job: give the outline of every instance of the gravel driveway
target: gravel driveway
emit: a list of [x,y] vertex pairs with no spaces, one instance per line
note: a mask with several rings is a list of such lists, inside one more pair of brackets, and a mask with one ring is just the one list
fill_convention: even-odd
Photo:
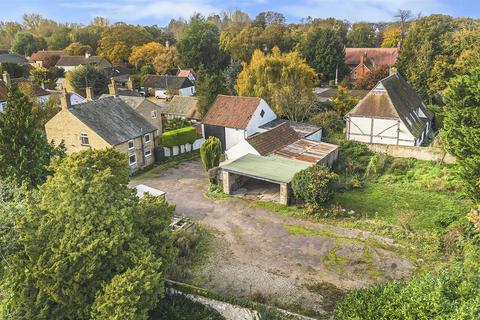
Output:
[[154,177],[139,177],[132,180],[132,185],[143,183],[166,192],[168,201],[176,204],[177,212],[211,227],[216,231],[216,251],[201,272],[202,283],[194,283],[197,285],[246,297],[262,300],[299,312],[321,318],[329,318],[335,303],[344,291],[389,279],[399,279],[410,275],[413,271],[413,264],[397,253],[397,246],[392,240],[378,237],[365,231],[336,227],[309,222],[273,213],[265,209],[253,207],[251,201],[233,197],[223,200],[211,200],[204,196],[208,183],[200,161],[196,160],[182,163],[175,167],[161,172]]

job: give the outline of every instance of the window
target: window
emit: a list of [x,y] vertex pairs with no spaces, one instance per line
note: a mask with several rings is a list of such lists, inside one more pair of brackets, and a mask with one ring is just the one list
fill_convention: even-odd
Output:
[[149,157],[153,154],[152,153],[151,149],[146,149],[144,153],[145,157]]
[[86,133],[81,133],[80,135],[81,145],[83,146],[87,146],[89,145],[89,141],[88,134]]
[[265,114],[265,111],[263,110],[261,110],[260,116],[263,118]]
[[136,156],[137,155],[133,154],[129,156],[129,165],[131,166],[136,164]]
[[134,149],[134,142],[133,140],[129,140],[128,143],[128,149],[130,150]]
[[144,137],[145,144],[146,143],[150,142],[150,134],[145,134]]
[[152,119],[158,118],[157,117],[157,111],[156,110],[152,110],[151,113],[151,115]]

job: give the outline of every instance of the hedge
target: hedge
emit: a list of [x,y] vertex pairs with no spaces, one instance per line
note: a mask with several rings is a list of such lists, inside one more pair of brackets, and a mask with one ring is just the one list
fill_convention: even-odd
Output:
[[177,146],[184,145],[188,143],[193,144],[197,138],[196,129],[192,126],[187,127],[169,131],[163,133],[161,139],[161,144],[165,147],[172,147]]

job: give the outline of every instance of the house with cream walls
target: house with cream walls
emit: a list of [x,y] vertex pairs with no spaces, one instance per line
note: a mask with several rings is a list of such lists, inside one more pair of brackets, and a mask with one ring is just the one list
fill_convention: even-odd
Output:
[[107,97],[74,105],[71,105],[69,94],[65,91],[61,98],[62,110],[46,123],[45,128],[48,140],[58,145],[63,141],[68,155],[88,148],[100,149],[107,148],[114,148],[127,156],[131,173],[144,168],[154,163],[154,152],[156,128],[118,97]]
[[367,143],[412,146],[420,146],[427,136],[431,128],[431,124],[433,115],[424,105],[421,98],[413,89],[397,72],[380,81],[355,107],[355,108],[346,115],[346,139]]

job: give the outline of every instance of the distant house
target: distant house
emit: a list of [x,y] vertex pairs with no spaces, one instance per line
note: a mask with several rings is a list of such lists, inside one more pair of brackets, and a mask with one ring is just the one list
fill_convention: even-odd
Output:
[[156,135],[160,134],[162,131],[162,115],[165,111],[167,107],[166,105],[160,105],[152,102],[144,97],[140,94],[138,92],[126,89],[119,89],[114,79],[112,79],[112,83],[108,86],[109,88],[109,94],[101,94],[100,99],[108,97],[118,97],[134,110],[141,115],[151,124],[158,129]]
[[129,165],[132,172],[154,163],[155,133],[157,129],[118,97],[108,97],[71,106],[68,93],[64,92],[61,99],[62,110],[53,117],[45,126],[48,140],[52,140],[56,143],[64,142],[67,154],[71,154],[89,148],[100,149],[112,147],[127,155]]
[[197,98],[186,96],[181,96],[175,95],[172,99],[168,104],[166,110],[165,108],[164,114],[166,119],[181,118],[186,119],[192,121],[198,121],[202,118],[198,109],[198,102]]
[[169,98],[174,95],[187,96],[193,96],[195,92],[195,88],[194,84],[188,77],[184,77],[165,75],[148,75],[145,80],[143,84],[146,92],[150,95],[161,99],[165,99]]
[[211,136],[215,136],[220,139],[224,151],[229,149],[250,136],[260,131],[259,127],[277,118],[276,114],[263,99],[256,97],[228,96],[222,95],[218,95],[216,99],[203,120],[203,135],[206,139]]
[[7,50],[0,50],[0,64],[6,64],[4,63],[13,64],[25,65],[28,61],[25,57],[16,53],[12,53]]
[[370,91],[366,97],[361,100],[353,110],[346,115],[347,131],[347,139],[368,143],[415,146],[419,146],[426,138],[431,128],[432,113],[426,109],[421,98],[399,74],[395,73],[382,80]]
[[98,56],[92,56],[88,53],[83,56],[64,56],[59,59],[56,65],[56,67],[64,68],[65,72],[72,71],[83,65],[92,65],[100,68],[105,69],[113,67],[113,66],[106,58]]
[[355,80],[359,79],[368,73],[383,65],[393,66],[396,62],[398,57],[399,48],[345,48],[345,64],[348,66],[350,74],[350,78]]
[[185,69],[175,68],[174,69],[170,69],[165,72],[166,75],[183,77],[187,77],[193,83],[195,83],[196,77],[196,75],[193,69],[189,68]]
[[47,51],[44,50],[40,51],[35,52],[37,53],[32,54],[28,61],[32,66],[37,67],[43,67],[44,65],[44,61],[52,60],[56,58],[59,59],[65,55],[64,51],[59,50],[53,51]]
[[2,112],[7,99],[8,87],[13,83],[17,84],[21,86],[27,86],[31,90],[32,94],[36,97],[38,102],[43,103],[47,101],[50,97],[50,93],[41,87],[33,84],[30,80],[23,78],[10,79],[10,75],[5,71],[3,74],[2,80],[0,80],[0,112]]
[[[131,78],[131,76],[138,74],[137,70],[133,68],[122,67],[118,66],[113,66],[115,67],[107,68],[105,69],[106,73],[109,78],[114,80],[119,87],[123,87],[127,88],[129,85],[129,81]],[[130,88],[128,89],[132,89],[134,88]]]

